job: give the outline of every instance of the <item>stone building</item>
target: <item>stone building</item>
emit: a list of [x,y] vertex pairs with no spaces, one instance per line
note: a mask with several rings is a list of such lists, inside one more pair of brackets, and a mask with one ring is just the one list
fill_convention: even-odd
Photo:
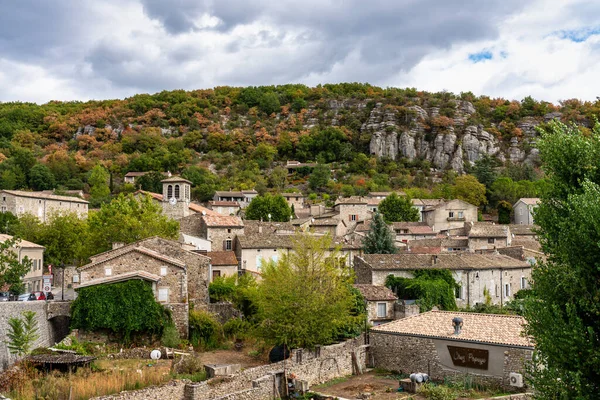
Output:
[[426,269],[445,269],[450,270],[459,287],[456,291],[456,302],[459,307],[468,305],[472,306],[486,301],[486,292],[490,296],[492,303],[501,305],[512,299],[515,293],[522,289],[528,288],[531,277],[531,264],[505,255],[495,254],[451,253],[429,254],[365,254],[354,258],[354,268],[356,275],[356,283],[363,284],[384,285],[387,275],[393,275],[399,277],[412,278],[414,271]]
[[230,251],[234,250],[235,239],[236,235],[244,233],[244,223],[239,217],[233,216],[219,216],[201,215],[199,221],[200,221],[199,228],[200,226],[199,236],[211,241],[211,251],[216,251],[221,250],[226,251]]
[[370,325],[375,326],[395,320],[395,304],[398,299],[396,295],[387,287],[367,284],[355,284],[354,287],[359,290],[366,302],[367,310],[367,318]]
[[254,198],[258,196],[258,192],[254,190],[243,190],[241,191],[216,191],[213,200],[218,201],[237,202],[242,209],[246,208]]
[[191,201],[191,182],[178,176],[172,176],[172,177],[162,180],[163,188],[162,199],[163,213],[173,219],[178,220],[190,214],[189,206]]
[[345,221],[335,218],[312,218],[312,219],[309,225],[310,230],[315,233],[329,234],[333,237],[346,235],[347,229],[347,225]]
[[208,302],[208,290],[210,258],[203,255],[182,249],[181,244],[177,242],[157,237],[152,237],[90,257],[91,262],[79,268],[79,284],[76,289],[89,286],[106,284],[133,279],[140,279],[151,282],[156,299],[172,310],[176,324],[182,335],[187,335],[187,315],[190,303],[196,306],[205,306]]
[[238,202],[228,201],[212,201],[208,203],[209,208],[214,211],[221,215],[229,216],[236,215],[240,211],[240,207]]
[[334,206],[334,210],[337,214],[337,218],[343,221],[352,222],[364,221],[370,217],[367,200],[361,197],[354,196],[347,198],[339,198]]
[[[531,360],[534,347],[531,339],[523,335],[523,326],[526,322],[521,316],[435,311],[425,313],[373,327],[370,332],[371,353],[375,367],[407,374],[421,372],[428,373],[433,380],[450,380],[468,377],[477,383],[499,385],[506,390],[519,391],[523,389],[523,376],[525,363]],[[455,329],[453,321],[456,317],[460,318],[460,327]]]
[[437,237],[432,239],[426,239],[410,240],[407,244],[409,252],[417,254],[435,254],[451,252],[455,252],[468,251],[469,240],[466,238],[451,238],[453,237],[439,238]]
[[[26,257],[32,261],[32,266],[23,279],[27,292],[38,291],[43,291],[43,274],[44,252],[45,248],[43,246],[24,240],[20,240],[16,247],[11,249],[18,257],[18,261],[22,262]],[[0,234],[0,243],[13,239],[13,236],[4,234]]]
[[427,239],[431,239],[435,238],[437,234],[432,229],[430,226],[423,222],[394,222],[391,227],[396,237],[396,241],[407,242],[413,240]]
[[423,217],[423,221],[427,223],[435,232],[445,231],[451,229],[460,228],[464,227],[464,222],[477,222],[478,216],[477,207],[462,200],[456,199],[450,201],[441,203],[437,205],[425,207],[422,212]]
[[301,193],[282,193],[281,195],[284,197],[290,207],[294,206],[294,210],[298,210],[304,208],[306,203],[306,196],[305,196]]
[[522,198],[517,201],[513,207],[514,223],[518,225],[534,225],[533,211],[541,199],[537,198]]
[[211,261],[211,275],[210,273],[211,282],[217,277],[233,276],[238,274],[238,261],[233,251],[213,251],[205,253],[209,257]]
[[75,212],[79,218],[86,218],[88,213],[88,202],[78,197],[62,196],[46,193],[48,192],[32,192],[13,190],[0,190],[0,212],[9,212],[19,217],[27,213],[37,217],[42,222],[46,222],[51,213],[56,212]]
[[411,199],[414,208],[416,208],[419,213],[419,222],[423,222],[423,212],[425,208],[434,207],[439,205],[445,202],[445,200],[443,199]]
[[465,223],[465,229],[467,233],[470,251],[492,249],[511,246],[512,237],[509,226],[490,223],[472,222],[470,223]]

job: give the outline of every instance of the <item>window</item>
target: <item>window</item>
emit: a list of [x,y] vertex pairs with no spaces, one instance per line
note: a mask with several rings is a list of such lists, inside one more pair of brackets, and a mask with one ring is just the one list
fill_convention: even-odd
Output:
[[231,229],[227,229],[227,233],[231,233]]
[[34,271],[38,270],[37,269],[37,261],[35,258],[33,261],[33,266],[32,264],[33,270]]
[[387,317],[387,304],[385,303],[377,303],[377,317],[379,318],[383,318]]
[[455,212],[451,211],[449,213],[449,218],[454,218],[454,213]]
[[112,275],[112,269],[110,268],[105,268],[105,276],[109,276]]
[[523,215],[523,211],[521,207],[519,210],[519,215],[522,216]]
[[160,275],[162,276],[166,276],[167,274],[168,269],[165,265],[165,267],[161,267],[160,271]]
[[4,201],[6,201],[6,197],[4,195],[2,199]]
[[511,295],[511,287],[510,283],[506,283],[505,286],[504,291],[505,297],[510,297]]
[[1,212],[6,212],[7,211],[7,207],[6,206],[2,206],[1,208]]
[[79,283],[79,275],[73,275],[72,278],[72,282],[75,283]]
[[220,277],[221,275],[221,271],[219,270],[213,270],[212,273],[212,278],[214,282],[214,279]]
[[170,199],[173,195],[173,189],[172,185],[168,185],[167,190],[167,198],[166,200]]
[[355,215],[350,215],[349,217],[350,221],[357,221],[358,218],[357,217],[359,216]]
[[158,293],[158,301],[161,302],[168,302],[169,296],[169,289],[167,288],[159,288]]
[[462,285],[456,285],[455,288],[455,298],[458,299],[462,299]]
[[174,197],[178,199],[180,199],[180,187],[179,185],[175,185],[174,190]]
[[225,239],[224,249],[227,250],[232,250],[232,241],[231,239],[227,239],[226,241]]
[[521,277],[521,289],[526,289],[527,287],[527,279],[525,277]]
[[463,218],[464,216],[464,215],[463,211],[458,211],[458,218]]
[[490,244],[494,244],[495,242],[495,238],[488,238],[488,243]]

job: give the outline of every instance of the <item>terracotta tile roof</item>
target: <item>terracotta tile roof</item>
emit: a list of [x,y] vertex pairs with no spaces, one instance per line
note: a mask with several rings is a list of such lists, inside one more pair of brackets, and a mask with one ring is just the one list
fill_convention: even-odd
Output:
[[240,217],[234,216],[226,216],[218,214],[216,215],[204,215],[202,218],[205,224],[209,227],[244,227],[244,224]]
[[259,227],[262,227],[262,234],[270,234],[279,233],[292,234],[296,231],[296,227],[294,226],[293,222],[269,222],[254,220],[244,220],[244,234],[247,236],[259,234]]
[[238,202],[232,201],[210,201],[209,204],[210,206],[214,206],[233,207],[240,207]]
[[132,252],[137,252],[151,257],[184,269],[186,268],[186,264],[177,259],[165,255],[153,250],[140,246],[135,246],[134,244],[115,249],[92,257],[93,261],[81,267],[80,270],[84,270],[111,260]]
[[374,270],[405,270],[428,269],[472,270],[476,269],[515,268],[530,268],[530,264],[526,262],[514,259],[505,255],[495,254],[453,253],[436,254],[438,255],[401,253],[402,254],[365,254],[360,257]]
[[56,195],[44,192],[33,192],[14,190],[3,190],[0,192],[4,192],[16,196],[50,200],[70,202],[83,203],[87,204],[89,202],[78,197]]
[[337,219],[331,218],[316,218],[311,222],[310,226],[337,226],[341,221]]
[[229,266],[233,265],[238,266],[238,261],[233,251],[212,251],[205,254],[211,259],[211,264],[214,266]]
[[526,249],[537,251],[542,251],[541,245],[537,240],[525,238],[521,239],[522,238],[513,238],[511,244],[513,246],[521,246]]
[[524,203],[527,205],[536,205],[540,202],[540,198],[521,198],[516,202],[518,203],[519,201]]
[[161,183],[176,183],[183,182],[192,185],[192,182],[181,177],[177,176],[173,176],[166,179],[161,180]]
[[416,240],[412,240],[408,242],[408,246],[411,248],[429,247],[450,248],[468,248],[468,239],[449,238],[443,237],[445,238],[420,239]]
[[491,237],[496,238],[504,238],[508,237],[510,232],[508,225],[493,224],[489,223],[474,222],[469,224],[466,224],[466,228],[468,232],[468,237],[481,238],[487,238]]
[[[523,327],[526,321],[520,316],[440,311],[431,311],[370,328],[373,333],[396,334],[406,336],[416,336],[470,342],[475,342],[520,347],[533,348],[533,342],[527,337],[523,336]],[[452,320],[455,316],[464,319],[460,335],[455,335]]]
[[446,202],[445,201],[444,199],[411,199],[413,205],[418,206],[423,206],[425,207],[438,205]]
[[[19,248],[39,248],[44,249],[45,247],[35,243],[25,240],[21,239],[17,245],[16,247]],[[0,234],[0,243],[2,243],[6,241],[7,240],[13,239],[13,236],[5,234]]]
[[102,284],[108,284],[113,283],[120,282],[133,279],[140,279],[155,282],[161,281],[161,277],[142,270],[134,271],[116,275],[99,278],[90,280],[86,282],[81,283],[75,290],[85,287],[94,286]]
[[[261,234],[257,233],[249,235],[248,234],[238,235],[236,237],[242,249],[293,249],[295,242],[295,234],[285,234],[263,233]],[[360,246],[346,241],[340,237],[334,237],[332,241],[332,248],[340,246],[342,250],[355,249],[359,249]]]
[[130,171],[123,176],[128,177],[138,177],[143,176],[149,173],[150,172],[140,172]]
[[396,295],[388,288],[384,286],[380,286],[368,284],[355,284],[354,287],[358,289],[361,293],[365,300],[370,301],[394,301],[398,299]]
[[367,200],[365,198],[357,196],[350,196],[352,197],[344,198],[338,198],[335,203],[335,207],[341,204],[353,205],[367,204]]
[[507,226],[509,226],[511,233],[512,234],[516,236],[533,236],[537,235],[537,233],[533,231],[540,228],[538,226],[534,225],[515,224],[511,224]]
[[216,191],[215,194],[216,196],[223,197],[234,197],[243,198],[244,196],[242,192],[240,191]]
[[429,234],[433,235],[437,234],[424,222],[394,222],[392,225],[394,230],[408,230],[408,234]]

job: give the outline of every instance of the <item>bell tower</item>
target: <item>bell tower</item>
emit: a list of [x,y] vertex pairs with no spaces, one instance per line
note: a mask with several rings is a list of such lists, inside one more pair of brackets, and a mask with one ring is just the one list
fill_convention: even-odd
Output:
[[191,192],[191,182],[178,176],[174,176],[163,180],[161,182],[163,186],[163,197],[162,204],[164,213],[171,218],[177,220],[189,215],[189,207]]

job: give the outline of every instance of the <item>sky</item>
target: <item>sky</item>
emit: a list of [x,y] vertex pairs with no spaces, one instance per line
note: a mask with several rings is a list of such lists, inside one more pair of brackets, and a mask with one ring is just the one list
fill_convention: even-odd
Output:
[[27,101],[43,103],[53,100],[79,100],[125,98],[136,94],[178,89],[193,90],[225,85],[237,86],[303,83],[312,86],[322,83],[365,82],[384,87],[414,87],[420,90],[462,92],[519,100],[526,96],[554,102],[572,98],[595,100],[600,94],[600,1],[558,0],[168,0],[0,0],[0,101]]

